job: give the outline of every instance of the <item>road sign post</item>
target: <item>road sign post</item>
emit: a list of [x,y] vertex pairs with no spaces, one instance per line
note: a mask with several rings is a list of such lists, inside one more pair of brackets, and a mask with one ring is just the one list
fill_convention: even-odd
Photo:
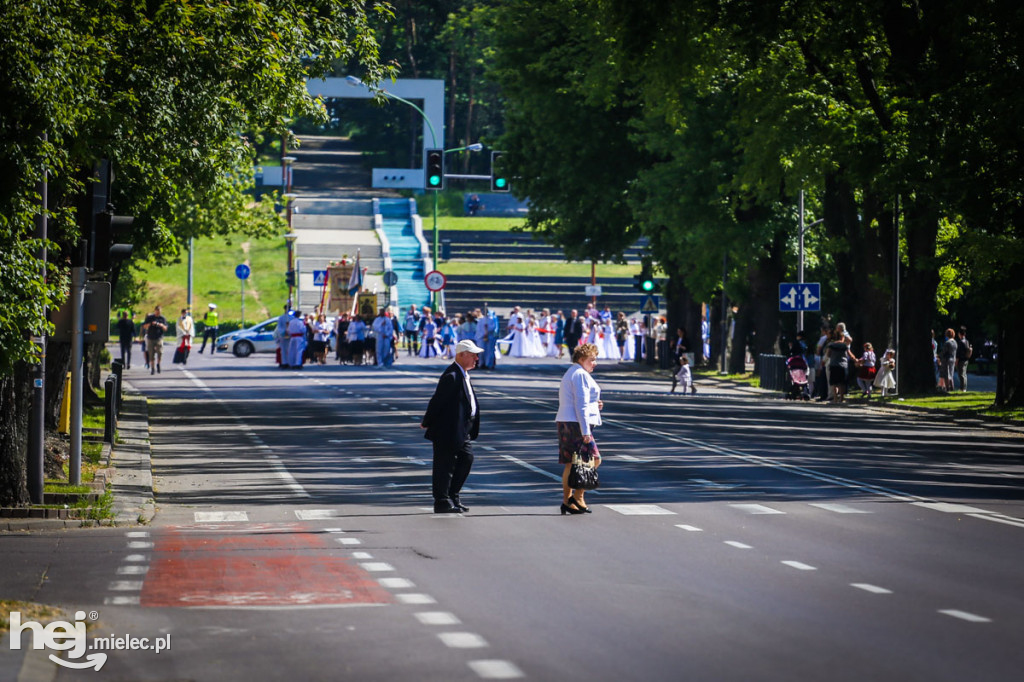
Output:
[[779,312],[786,312],[810,311],[814,312],[821,311],[820,283],[779,283]]
[[245,329],[245,309],[244,305],[245,287],[245,281],[249,276],[251,271],[248,265],[243,264],[239,264],[235,270],[236,277],[240,280],[241,284],[241,327]]
[[446,284],[446,278],[440,271],[434,270],[425,275],[424,280],[426,287],[432,292],[437,292],[443,290]]

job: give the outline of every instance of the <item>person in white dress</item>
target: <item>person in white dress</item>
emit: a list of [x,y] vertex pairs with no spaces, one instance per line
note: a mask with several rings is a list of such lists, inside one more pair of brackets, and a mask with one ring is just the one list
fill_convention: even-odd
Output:
[[601,350],[604,358],[616,361],[620,360],[620,354],[615,335],[614,329],[614,325],[610,317],[606,319],[602,318],[600,329],[601,329]]
[[546,352],[541,339],[537,318],[533,315],[529,315],[526,327],[526,342],[525,357],[544,357]]
[[524,316],[519,311],[518,305],[510,315],[509,326],[511,341],[510,355],[513,357],[524,357],[526,352],[527,343],[526,336],[526,325]]

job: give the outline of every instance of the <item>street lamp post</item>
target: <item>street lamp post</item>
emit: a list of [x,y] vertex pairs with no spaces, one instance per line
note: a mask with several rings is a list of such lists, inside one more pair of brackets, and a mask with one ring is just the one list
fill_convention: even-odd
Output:
[[[294,249],[294,243],[297,239],[298,235],[290,231],[291,224],[290,217],[290,205],[289,208],[289,233],[284,236],[287,245],[288,271],[294,278],[294,261],[293,257]],[[287,305],[290,310],[293,305],[293,290],[294,280],[290,280],[288,286],[288,294]]]
[[[430,119],[421,108],[412,102],[380,88],[379,92],[385,96],[403,103],[413,108],[421,115],[429,130],[431,135],[432,148],[436,149],[438,145],[436,132]],[[438,266],[438,253],[439,245],[437,219],[438,198],[435,191],[433,203],[433,265],[436,270]],[[365,84],[358,78],[350,74],[345,79],[348,85],[356,88]],[[433,292],[433,309],[437,309],[437,292]]]
[[[800,189],[799,198],[799,251],[798,282],[802,284],[804,281],[804,265],[805,259],[804,252],[804,236],[807,230],[823,222],[823,219],[819,219],[809,224],[804,224],[804,191]],[[804,323],[804,310],[799,310],[797,316],[797,332],[803,331]]]

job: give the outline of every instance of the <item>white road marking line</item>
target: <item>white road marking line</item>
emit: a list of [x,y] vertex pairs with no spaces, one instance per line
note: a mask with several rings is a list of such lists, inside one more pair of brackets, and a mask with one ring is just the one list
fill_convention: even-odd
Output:
[[154,544],[152,542],[140,541],[134,541],[128,543],[128,549],[149,549],[153,548]]
[[502,454],[501,457],[527,469],[561,483],[561,476],[552,473],[542,469],[510,455]]
[[399,602],[409,605],[420,605],[435,604],[436,600],[432,597],[428,595],[419,593],[403,593],[401,594],[395,595]]
[[674,515],[677,513],[653,504],[624,504],[622,505],[602,505],[622,515]]
[[333,527],[331,528],[325,528],[321,529],[325,532],[334,533],[342,533],[345,531],[341,528],[337,528]]
[[385,444],[390,445],[395,443],[392,441],[379,438],[368,438],[366,439],[332,439],[327,441],[328,443],[335,444],[362,443],[368,443]]
[[891,590],[870,584],[864,583],[851,583],[851,586],[874,594],[892,594]]
[[681,524],[677,524],[676,527],[690,532],[702,532],[702,529],[691,525]]
[[523,672],[513,664],[507,661],[501,660],[480,660],[468,662],[468,666],[480,677],[484,679],[514,679],[524,677]]
[[116,572],[119,575],[145,575],[149,569],[149,565],[128,565],[119,567]]
[[353,552],[352,557],[355,559],[366,560],[374,558],[370,553],[366,552]]
[[944,610],[939,610],[939,613],[970,622],[977,623],[983,623],[992,622],[991,619],[964,611],[953,609],[948,609]]
[[727,484],[710,481],[711,480],[700,478],[696,478],[694,479],[690,479],[690,481],[706,487],[721,489],[731,489],[739,487],[743,487],[743,484]]
[[386,572],[395,570],[394,567],[387,563],[383,562],[371,562],[367,563],[361,563],[360,566],[365,570],[369,572]]
[[148,557],[142,554],[131,554],[127,556],[123,559],[127,562],[143,562],[147,561]]
[[344,538],[338,538],[337,540],[340,544],[345,545],[358,545],[362,544],[361,540],[354,538],[346,537]]
[[407,589],[414,588],[415,584],[410,580],[402,578],[382,578],[377,581],[381,586],[390,589]]
[[[268,455],[263,455],[265,459],[275,471],[280,479],[298,496],[309,498],[309,494],[287,469],[278,458]],[[201,390],[209,394],[214,401],[226,409],[229,414],[245,428],[247,433],[251,433],[247,424],[231,407],[189,370],[183,368],[183,374],[187,377]],[[262,445],[262,449],[269,450],[268,446]]]
[[913,505],[941,512],[957,514],[982,513],[984,510],[971,506],[951,503],[924,501],[912,502]]
[[150,533],[147,531],[130,531],[125,533],[125,536],[129,538],[142,538],[149,537]]
[[731,507],[750,514],[758,515],[781,514],[785,514],[785,512],[763,505],[757,504],[730,504]]
[[487,451],[494,451],[497,449],[491,446],[481,445],[480,448]]
[[301,520],[322,520],[335,518],[335,510],[327,509],[319,509],[317,510],[294,510],[294,513],[297,518]]
[[752,546],[746,544],[741,542],[735,541],[724,541],[724,544],[740,549],[752,549]]
[[443,626],[460,624],[461,622],[455,615],[449,612],[421,612],[414,614],[416,618],[421,624],[428,625],[434,625]]
[[462,632],[447,632],[443,633],[438,633],[438,638],[447,646],[451,648],[460,648],[464,649],[473,648],[483,648],[488,646],[488,643],[480,636],[474,633]]
[[132,606],[138,606],[140,603],[140,596],[111,596],[104,599],[104,605]]
[[798,561],[789,560],[785,560],[780,563],[789,566],[798,570],[808,571],[817,570],[815,567],[808,565]]
[[869,514],[873,512],[867,510],[859,509],[838,503],[810,503],[810,506],[812,506],[836,513],[845,514]]
[[143,587],[144,581],[122,580],[117,581],[112,581],[108,586],[109,591],[140,591]]
[[631,455],[620,455],[622,454],[616,456],[618,459],[626,461],[637,462],[643,462],[646,461]]
[[211,523],[234,522],[245,522],[249,520],[246,511],[217,511],[215,512],[194,512],[194,519],[196,523]]
[[974,518],[1001,523],[1012,526],[1024,528],[1024,519],[1018,519],[1000,514],[996,513],[980,513],[978,514],[972,513],[966,515]]

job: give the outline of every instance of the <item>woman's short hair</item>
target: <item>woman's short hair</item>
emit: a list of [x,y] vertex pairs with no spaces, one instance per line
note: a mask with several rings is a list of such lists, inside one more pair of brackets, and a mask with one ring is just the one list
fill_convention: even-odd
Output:
[[574,349],[572,357],[572,362],[577,363],[584,359],[589,357],[596,358],[598,355],[598,349],[595,344],[585,343],[579,345]]

